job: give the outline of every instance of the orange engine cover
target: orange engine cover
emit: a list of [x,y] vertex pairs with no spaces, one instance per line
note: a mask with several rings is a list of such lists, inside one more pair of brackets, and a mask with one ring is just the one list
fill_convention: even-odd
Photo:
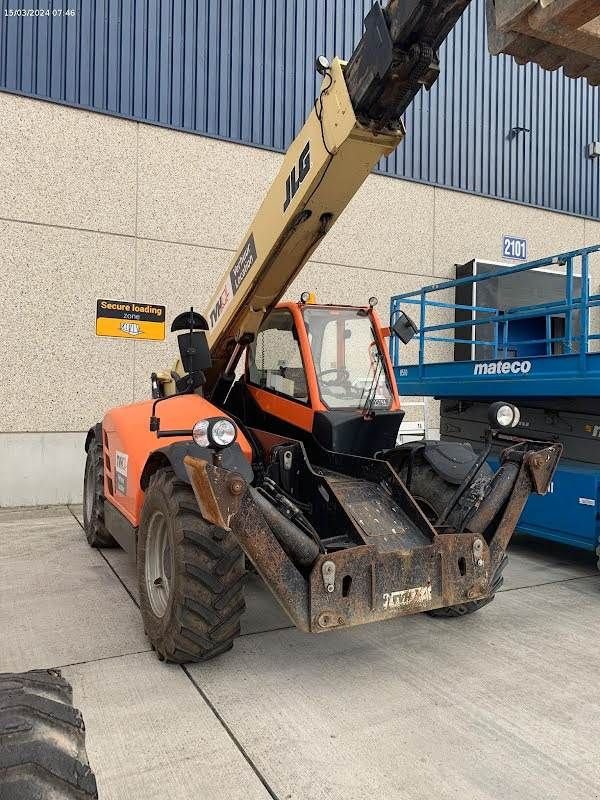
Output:
[[[107,413],[103,420],[103,430],[105,462],[105,476],[104,483],[105,497],[136,527],[139,523],[144,494],[140,485],[140,478],[147,460],[152,453],[173,443],[186,441],[184,437],[171,437],[159,438],[148,428],[154,400],[146,400],[135,404],[114,408]],[[198,420],[218,416],[226,416],[223,411],[196,394],[187,394],[173,397],[161,402],[155,412],[159,416],[161,430],[180,430],[191,429]],[[248,461],[252,460],[251,447],[242,432],[238,430],[237,441]]]

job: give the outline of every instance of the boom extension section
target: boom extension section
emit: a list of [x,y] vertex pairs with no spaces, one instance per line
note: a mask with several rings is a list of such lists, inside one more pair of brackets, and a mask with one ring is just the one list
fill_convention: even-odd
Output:
[[275,306],[306,261],[381,158],[390,154],[405,136],[401,116],[423,85],[430,88],[439,74],[437,50],[470,0],[391,0],[384,10],[376,3],[365,19],[365,32],[347,64],[335,58],[330,66],[322,59],[319,70],[325,75],[313,111],[287,152],[283,164],[209,304],[206,315],[209,326],[208,337],[213,367],[208,371],[206,389],[210,394],[220,376],[232,370],[244,345],[255,334],[267,312]]

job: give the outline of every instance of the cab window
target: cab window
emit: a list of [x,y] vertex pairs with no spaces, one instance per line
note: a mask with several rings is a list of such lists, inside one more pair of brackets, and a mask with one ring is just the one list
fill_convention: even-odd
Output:
[[391,406],[392,394],[385,367],[385,359],[379,349],[370,318],[363,311],[351,308],[326,308],[307,305],[303,311],[322,401],[331,409],[340,408],[370,408],[387,409]]
[[248,352],[248,379],[251,384],[286,396],[304,403],[308,402],[308,393],[306,376],[302,361],[296,332],[291,314],[288,310],[278,309],[270,313],[261,326]]

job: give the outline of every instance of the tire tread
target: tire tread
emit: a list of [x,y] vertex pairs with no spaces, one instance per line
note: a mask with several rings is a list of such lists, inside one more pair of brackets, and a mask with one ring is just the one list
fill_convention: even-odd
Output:
[[[190,486],[176,479],[171,468],[163,468],[152,475],[146,494],[149,509],[162,496],[166,501],[173,523],[173,534],[176,538],[175,570],[178,574],[178,586],[174,589],[175,593],[167,629],[161,629],[160,635],[150,635],[150,630],[156,630],[155,619],[145,590],[144,566],[138,557],[138,574],[142,614],[153,645],[159,654],[168,661],[179,663],[205,661],[231,648],[234,640],[240,633],[240,618],[245,609],[243,594],[245,575],[243,553],[233,534],[210,525],[203,519]],[[139,538],[143,536],[144,516],[143,510]]]
[[[94,436],[90,442],[88,450],[88,457],[93,463],[94,487],[94,501],[92,506],[91,519],[88,526],[84,509],[84,528],[88,542],[92,547],[101,548],[116,547],[116,542],[106,528],[104,517],[104,505],[105,501],[104,488],[104,458],[102,442]],[[84,504],[86,496],[86,490],[84,485]],[[86,463],[86,470],[85,475],[87,480],[88,471]]]
[[85,800],[98,797],[95,777],[90,768],[85,747],[85,726],[80,712],[72,706],[72,689],[59,670],[35,670],[25,673],[0,673],[0,797],[4,800],[37,800],[48,797],[64,800]]

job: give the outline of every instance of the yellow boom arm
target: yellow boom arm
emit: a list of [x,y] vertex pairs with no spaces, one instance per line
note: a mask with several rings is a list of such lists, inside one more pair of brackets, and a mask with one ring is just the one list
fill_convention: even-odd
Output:
[[344,79],[341,62],[335,59],[325,77],[319,101],[287,152],[280,170],[243,239],[243,244],[232,260],[209,304],[205,315],[209,325],[208,338],[214,367],[221,373],[231,351],[231,343],[257,331],[266,312],[273,307],[382,156],[390,154],[405,135],[403,127],[384,132],[372,132],[357,121]]
[[267,312],[274,306],[380,159],[393,151],[405,135],[401,115],[423,85],[429,88],[439,75],[437,49],[470,0],[390,0],[385,10],[376,2],[365,19],[365,32],[347,64],[335,58],[330,66],[323,58],[319,67],[324,76],[320,94],[304,126],[288,150],[280,170],[209,303],[205,313],[209,328],[207,335],[214,366],[207,373],[206,390],[210,393],[220,375],[229,374],[242,348],[256,332]]

